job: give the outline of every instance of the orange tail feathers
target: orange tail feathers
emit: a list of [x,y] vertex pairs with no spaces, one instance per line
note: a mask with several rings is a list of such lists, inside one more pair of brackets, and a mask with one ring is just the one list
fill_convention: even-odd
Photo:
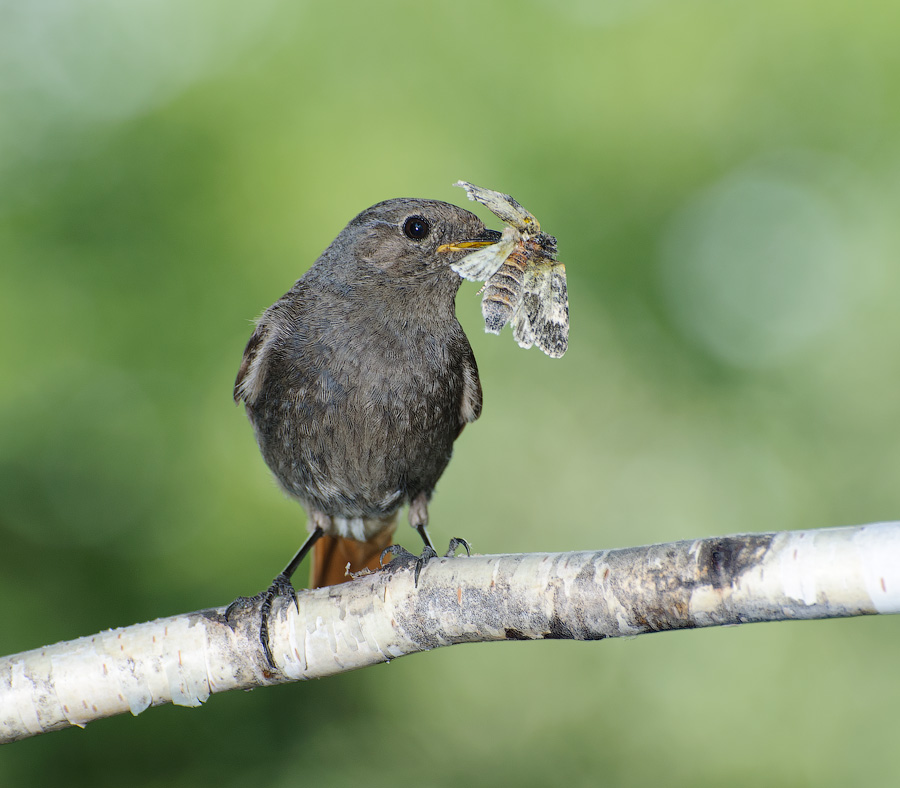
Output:
[[363,542],[348,538],[324,535],[314,544],[311,577],[311,587],[315,588],[343,583],[352,579],[350,573],[356,573],[366,569],[374,571],[380,567],[380,557],[384,549],[391,545],[394,528],[390,527],[371,537],[369,541]]

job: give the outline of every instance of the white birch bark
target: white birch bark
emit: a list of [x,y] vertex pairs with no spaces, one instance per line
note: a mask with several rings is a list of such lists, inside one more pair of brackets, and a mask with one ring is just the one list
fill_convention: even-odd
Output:
[[599,552],[479,556],[432,560],[425,567],[415,588],[410,567],[387,569],[339,586],[299,592],[297,609],[285,599],[276,599],[270,621],[271,645],[278,668],[272,672],[259,645],[259,603],[239,609],[229,624],[223,619],[224,606],[109,631],[0,659],[0,742],[7,742],[125,712],[136,714],[163,703],[198,707],[213,693],[332,675],[436,647],[465,642],[547,638],[591,640],[669,630],[777,620],[827,618],[900,612],[900,522],[853,527],[721,537]]

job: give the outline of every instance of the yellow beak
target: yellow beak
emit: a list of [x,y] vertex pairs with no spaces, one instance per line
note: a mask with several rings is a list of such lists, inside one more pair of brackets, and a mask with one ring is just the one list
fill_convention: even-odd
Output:
[[450,252],[471,250],[493,245],[497,241],[463,241],[444,244],[437,247],[437,252]]

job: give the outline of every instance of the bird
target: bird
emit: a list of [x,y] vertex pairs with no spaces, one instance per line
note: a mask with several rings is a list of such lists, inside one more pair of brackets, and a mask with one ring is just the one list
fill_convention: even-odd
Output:
[[[408,504],[408,520],[425,544],[416,568],[416,583],[423,562],[437,554],[427,530],[429,500],[451,457],[454,441],[482,411],[482,390],[474,353],[455,312],[455,297],[463,279],[450,267],[474,250],[494,244],[502,237],[469,211],[439,200],[401,198],[382,201],[354,217],[291,289],[262,313],[246,346],[233,389],[234,401],[243,403],[263,458],[283,491],[306,509],[308,536],[289,563],[262,595],[260,638],[269,664],[274,665],[268,641],[268,618],[274,598],[287,594],[297,601],[291,578],[312,548],[312,587],[331,585],[350,579],[348,574],[379,567],[385,551],[390,550],[400,508]],[[452,549],[462,540],[450,540]]]

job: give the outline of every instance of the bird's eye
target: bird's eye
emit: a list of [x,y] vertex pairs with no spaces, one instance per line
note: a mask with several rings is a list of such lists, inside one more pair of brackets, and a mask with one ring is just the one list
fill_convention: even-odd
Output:
[[406,236],[412,240],[416,241],[420,241],[424,239],[429,235],[431,227],[429,222],[422,217],[418,216],[408,217],[403,226],[403,231]]

